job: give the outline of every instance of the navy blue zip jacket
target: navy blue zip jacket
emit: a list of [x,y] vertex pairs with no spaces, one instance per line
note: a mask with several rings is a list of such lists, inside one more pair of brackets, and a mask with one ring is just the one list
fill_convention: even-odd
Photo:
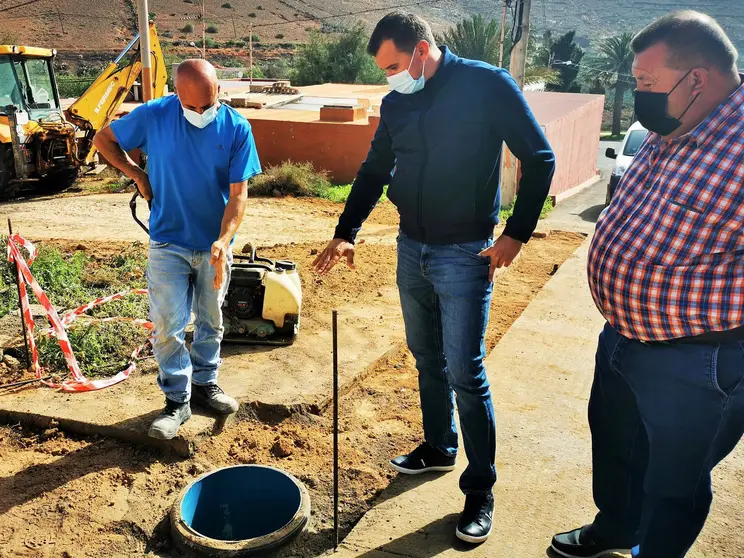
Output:
[[367,157],[359,171],[335,232],[335,237],[353,242],[360,228],[382,195],[384,186],[389,184],[388,197],[399,208],[401,232],[412,239],[429,244],[454,244],[488,239],[492,234],[500,211],[500,164],[503,141],[522,163],[522,173],[516,205],[504,231],[506,235],[526,243],[533,233],[549,190],[555,166],[554,153],[510,73],[482,62],[460,58],[442,46],[443,58],[436,72],[421,91],[406,95],[391,91],[382,101],[380,122]]

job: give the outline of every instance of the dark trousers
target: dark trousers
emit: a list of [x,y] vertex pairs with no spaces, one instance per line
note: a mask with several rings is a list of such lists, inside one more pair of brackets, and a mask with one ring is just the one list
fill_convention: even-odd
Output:
[[744,343],[717,345],[674,344],[654,345],[626,339],[608,324],[600,336],[596,359],[595,376],[589,406],[589,421],[592,433],[594,498],[599,511],[594,521],[597,532],[625,549],[638,546],[639,558],[681,558],[687,553],[703,527],[712,501],[711,470],[735,448],[744,430]]

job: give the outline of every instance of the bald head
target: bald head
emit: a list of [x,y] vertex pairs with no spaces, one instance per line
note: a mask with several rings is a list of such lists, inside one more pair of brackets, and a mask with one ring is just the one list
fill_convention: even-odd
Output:
[[181,103],[186,108],[201,113],[216,103],[219,91],[219,86],[216,71],[213,65],[206,60],[198,59],[191,59],[181,62],[176,69],[174,79],[176,91]]

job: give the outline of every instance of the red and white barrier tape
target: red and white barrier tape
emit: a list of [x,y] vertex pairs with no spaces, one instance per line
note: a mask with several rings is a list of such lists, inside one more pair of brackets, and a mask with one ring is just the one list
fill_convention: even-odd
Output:
[[[37,377],[44,385],[66,392],[84,392],[102,389],[123,381],[136,369],[136,359],[147,344],[144,344],[133,351],[128,367],[113,377],[96,380],[89,380],[82,373],[72,350],[66,329],[76,318],[91,309],[111,301],[121,299],[129,294],[148,294],[145,289],[134,289],[98,299],[66,313],[60,318],[44,292],[30,271],[30,267],[38,253],[34,244],[17,234],[8,237],[8,260],[17,264],[21,303],[24,323],[27,329],[29,346],[32,356],[33,369]],[[44,309],[52,327],[41,332],[57,338],[73,380],[60,383],[41,380],[42,376],[38,358],[38,353],[33,334],[35,325],[30,307],[26,285],[31,287],[37,299]],[[154,327],[150,321],[138,319],[129,320],[151,331]],[[27,262],[20,251],[19,245],[27,249],[30,254]],[[125,318],[105,318],[101,322],[119,320]]]

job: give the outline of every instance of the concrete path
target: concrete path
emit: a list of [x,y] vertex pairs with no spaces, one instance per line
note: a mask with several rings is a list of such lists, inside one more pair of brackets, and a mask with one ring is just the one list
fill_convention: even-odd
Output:
[[608,147],[619,149],[621,143],[602,141],[600,145],[598,156],[598,168],[600,172],[600,180],[594,185],[559,203],[545,220],[539,223],[540,230],[551,229],[578,232],[588,234],[592,233],[598,217],[604,207],[607,186],[610,175],[614,167],[615,161],[604,156]]
[[[495,489],[496,505],[494,531],[488,543],[472,549],[462,546],[453,535],[463,500],[456,482],[466,463],[464,457],[458,460],[458,472],[437,477],[398,477],[376,505],[347,537],[337,556],[368,558],[454,556],[466,550],[474,557],[544,557],[554,532],[573,528],[591,520],[595,512],[591,494],[591,448],[586,416],[597,336],[604,322],[592,303],[584,277],[589,239],[566,262],[505,335],[487,360],[498,421],[497,465],[500,478]],[[744,493],[744,452],[741,447],[716,471],[717,502],[700,541],[689,557],[740,556],[744,541],[740,506]]]

